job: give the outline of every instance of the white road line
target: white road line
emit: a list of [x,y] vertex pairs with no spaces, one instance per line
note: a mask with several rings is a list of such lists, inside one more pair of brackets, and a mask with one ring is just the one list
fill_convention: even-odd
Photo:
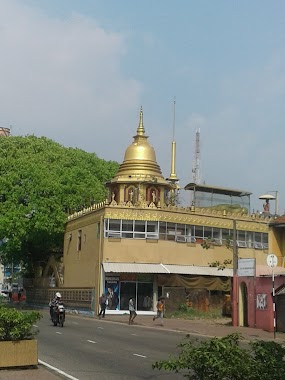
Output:
[[146,356],[138,354],[133,354],[134,356],[143,357],[141,358],[146,358]]
[[78,325],[80,323],[76,322],[72,322],[72,324],[74,324]]
[[94,344],[98,343],[96,342],[91,340],[88,340],[86,341]]
[[38,326],[37,325],[33,325],[33,327],[38,328]]
[[62,335],[62,333],[60,332],[56,332],[56,334]]
[[130,334],[133,336],[137,336],[137,334]]
[[38,360],[39,364],[41,364],[53,370],[69,379],[74,380],[79,380],[79,379],[72,376],[57,368],[47,363],[42,361],[43,360]]
[[96,327],[99,329],[105,329],[102,327]]

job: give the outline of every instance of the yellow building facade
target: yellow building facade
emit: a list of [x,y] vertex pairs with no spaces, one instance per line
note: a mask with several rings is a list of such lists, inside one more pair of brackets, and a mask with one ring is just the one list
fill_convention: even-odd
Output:
[[167,303],[174,309],[186,301],[192,306],[194,298],[199,296],[198,291],[203,290],[208,294],[223,294],[231,291],[232,265],[231,261],[223,271],[218,266],[226,260],[231,260],[233,255],[230,241],[235,220],[240,258],[256,258],[256,264],[265,264],[268,251],[268,218],[261,215],[251,215],[244,207],[199,207],[193,202],[186,207],[176,206],[177,187],[177,177],[175,171],[175,143],[172,143],[171,173],[169,179],[165,179],[157,162],[154,149],[148,141],[143,124],[143,113],[141,109],[138,127],[133,141],[126,149],[123,161],[113,179],[106,184],[109,194],[107,200],[69,216],[65,229],[63,262],[64,270],[64,287],[86,287],[95,288],[95,312],[98,312],[98,301],[100,294],[105,293],[108,297],[107,313],[122,313],[128,310],[128,301],[131,296],[134,300],[139,313],[154,313],[158,296],[163,295],[167,298]]

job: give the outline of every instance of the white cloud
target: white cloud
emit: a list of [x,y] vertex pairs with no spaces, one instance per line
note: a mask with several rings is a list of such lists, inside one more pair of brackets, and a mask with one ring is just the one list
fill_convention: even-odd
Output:
[[76,146],[83,149],[96,152],[100,156],[109,159],[118,159],[113,150],[106,148],[112,134],[112,140],[124,149],[126,144],[124,130],[129,130],[130,126],[134,125],[128,116],[139,110],[142,85],[134,79],[124,76],[121,70],[121,62],[127,52],[127,48],[123,34],[107,31],[98,26],[95,20],[78,14],[73,14],[67,19],[50,18],[38,9],[24,6],[19,1],[0,1],[0,49],[1,53],[0,68],[0,123],[4,126],[12,125],[13,134],[34,134],[38,136],[44,135],[68,146]]

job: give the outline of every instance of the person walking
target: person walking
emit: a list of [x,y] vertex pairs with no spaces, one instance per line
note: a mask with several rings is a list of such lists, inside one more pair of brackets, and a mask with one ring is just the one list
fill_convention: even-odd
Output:
[[164,297],[160,297],[158,300],[156,307],[157,307],[157,315],[153,317],[153,321],[155,321],[155,319],[160,319],[160,323],[162,327],[164,325],[163,321],[165,310],[165,301]]
[[132,297],[129,300],[129,313],[130,311],[129,320],[129,325],[133,324],[134,322],[134,320],[137,315]]
[[107,299],[104,293],[103,293],[99,299],[100,308],[99,319],[104,318],[105,318],[106,302]]

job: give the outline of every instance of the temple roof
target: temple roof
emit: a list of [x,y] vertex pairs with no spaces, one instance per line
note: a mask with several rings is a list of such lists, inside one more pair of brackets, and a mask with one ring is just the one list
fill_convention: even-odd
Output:
[[160,167],[157,162],[155,151],[148,141],[148,136],[145,135],[145,131],[143,123],[143,111],[141,107],[140,114],[139,125],[137,129],[137,134],[133,137],[134,141],[127,148],[125,152],[123,163],[121,164],[117,173],[111,182],[137,182],[145,181],[168,185],[168,183],[163,176]]

